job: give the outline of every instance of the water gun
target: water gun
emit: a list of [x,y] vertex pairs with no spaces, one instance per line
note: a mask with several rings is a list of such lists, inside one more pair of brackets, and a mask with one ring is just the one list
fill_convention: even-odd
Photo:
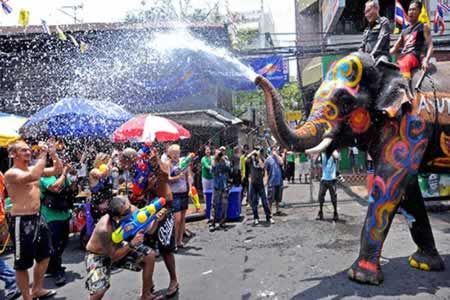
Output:
[[196,156],[195,153],[189,153],[189,154],[181,159],[178,165],[178,166],[175,167],[171,174],[171,176],[175,176],[179,174],[183,171],[187,169],[189,165],[193,160]]
[[192,199],[193,203],[195,208],[198,209],[200,208],[199,196],[196,188],[194,187],[196,186],[192,186],[189,194]]
[[98,168],[99,171],[101,171],[99,172],[103,174],[107,172],[108,170],[108,168],[106,164],[101,164]]
[[117,244],[125,240],[131,239],[133,237],[140,231],[145,230],[156,218],[156,213],[162,209],[166,203],[166,199],[162,197],[160,198],[156,197],[151,204],[144,207],[134,212],[127,217],[121,221],[119,226],[112,234],[112,241]]

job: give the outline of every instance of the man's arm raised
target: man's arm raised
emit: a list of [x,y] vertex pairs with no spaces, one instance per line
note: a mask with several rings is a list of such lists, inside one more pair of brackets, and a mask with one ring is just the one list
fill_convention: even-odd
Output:
[[53,162],[53,166],[48,168],[45,168],[42,174],[42,176],[54,176],[60,174],[61,174],[62,170],[63,170],[63,166],[62,162],[56,153],[56,146],[54,141],[50,139],[48,146],[48,152]]
[[5,182],[8,184],[26,184],[35,181],[39,180],[44,170],[46,164],[47,150],[48,150],[46,146],[41,146],[41,153],[40,153],[36,164],[32,167],[27,170],[22,170],[15,168],[8,170],[5,174]]

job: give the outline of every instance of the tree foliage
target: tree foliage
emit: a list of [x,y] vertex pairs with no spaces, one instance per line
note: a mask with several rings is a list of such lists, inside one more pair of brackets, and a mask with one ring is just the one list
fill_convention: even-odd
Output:
[[223,22],[224,18],[220,13],[219,8],[219,1],[217,1],[207,8],[194,8],[190,0],[154,0],[149,3],[143,2],[144,6],[140,9],[128,12],[125,18],[125,21],[134,23],[143,22],[162,22],[173,21],[196,22],[212,22],[214,23]]
[[244,29],[239,29],[236,34],[235,38],[233,42],[233,47],[238,50],[242,50],[248,48],[251,44],[255,42],[259,35],[259,30],[257,29],[248,28]]
[[[238,92],[234,94],[233,109],[233,114],[237,116],[242,114],[247,111],[248,107],[255,108],[259,112],[265,112],[265,107],[264,98],[263,94],[261,90],[251,91]],[[304,110],[301,99],[301,93],[298,86],[297,82],[292,82],[287,84],[279,90],[280,94],[282,98],[282,104],[285,111],[299,110],[304,112]]]

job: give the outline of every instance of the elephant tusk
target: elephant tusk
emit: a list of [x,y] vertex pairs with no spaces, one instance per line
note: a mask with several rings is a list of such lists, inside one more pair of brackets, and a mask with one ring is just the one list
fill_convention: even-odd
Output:
[[332,143],[333,139],[329,137],[325,137],[318,145],[312,148],[305,150],[306,155],[307,154],[311,154],[320,153],[322,152]]

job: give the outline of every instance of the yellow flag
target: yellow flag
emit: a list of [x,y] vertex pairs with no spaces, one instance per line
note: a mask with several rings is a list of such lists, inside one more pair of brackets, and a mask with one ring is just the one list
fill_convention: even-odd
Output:
[[24,27],[26,27],[29,23],[29,11],[25,9],[21,9],[19,12],[19,24]]
[[67,40],[67,38],[63,31],[58,27],[60,26],[56,26],[56,28],[57,34],[59,39],[63,41]]
[[422,6],[421,12],[419,16],[419,22],[430,25],[430,21],[428,15],[425,3],[423,3]]
[[84,43],[86,42],[80,41],[79,45],[80,51],[83,55],[87,50],[88,48],[88,44]]

